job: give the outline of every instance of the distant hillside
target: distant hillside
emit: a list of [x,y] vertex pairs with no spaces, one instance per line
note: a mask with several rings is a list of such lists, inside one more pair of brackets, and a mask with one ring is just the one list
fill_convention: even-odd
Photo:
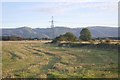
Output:
[[[3,28],[5,29],[2,29],[2,36],[16,36],[26,38],[52,38],[52,29],[50,28],[36,28],[24,27],[20,27],[22,28],[7,29]],[[88,27],[91,32],[94,38],[95,37],[117,37],[118,35],[118,28],[114,27],[107,27],[96,26],[92,27]],[[60,36],[58,35],[63,34],[67,32],[71,32],[77,36],[78,38],[80,35],[80,30],[81,32],[82,28],[74,28],[60,27],[56,26],[54,29],[54,36]]]

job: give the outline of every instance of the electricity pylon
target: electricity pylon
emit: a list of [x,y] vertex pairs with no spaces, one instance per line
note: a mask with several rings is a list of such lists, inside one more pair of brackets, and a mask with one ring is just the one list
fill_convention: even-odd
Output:
[[54,24],[53,15],[52,18],[50,22],[51,22],[51,26],[52,32],[52,38],[53,40],[55,36],[54,31],[55,33],[54,28]]

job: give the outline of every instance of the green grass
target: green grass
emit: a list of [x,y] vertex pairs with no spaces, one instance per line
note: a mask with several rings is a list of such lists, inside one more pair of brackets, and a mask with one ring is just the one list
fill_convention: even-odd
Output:
[[104,49],[93,46],[95,47],[91,47],[87,46],[81,47],[59,47],[55,45],[49,44],[44,44],[38,41],[28,42],[30,41],[24,42],[26,41],[15,41],[9,42],[5,41],[7,42],[2,42],[3,45],[2,50],[2,77],[5,78],[9,78],[13,77],[18,78],[102,78],[117,78],[118,76],[117,69],[118,71],[118,53],[117,48],[111,49]]

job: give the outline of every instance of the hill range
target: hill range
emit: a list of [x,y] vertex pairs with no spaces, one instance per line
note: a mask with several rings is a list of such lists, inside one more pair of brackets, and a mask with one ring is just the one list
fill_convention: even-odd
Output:
[[[17,36],[25,38],[52,38],[53,34],[52,33],[52,28],[35,28],[25,27],[21,27],[19,28],[4,28],[0,29],[2,30],[2,36]],[[96,38],[99,37],[118,37],[118,29],[120,28],[116,27],[110,27],[98,26],[94,26],[92,27],[87,27],[91,32],[92,33],[92,37]],[[54,29],[54,35],[55,37],[61,35],[61,34],[65,34],[67,32],[71,32],[78,37],[80,36],[80,30],[81,32],[82,28],[72,28],[62,27],[56,26]]]

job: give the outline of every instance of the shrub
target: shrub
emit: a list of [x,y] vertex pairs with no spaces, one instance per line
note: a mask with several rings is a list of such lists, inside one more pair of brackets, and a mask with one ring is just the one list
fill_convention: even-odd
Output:
[[54,43],[55,42],[64,41],[68,41],[72,42],[77,41],[77,37],[72,33],[68,32],[66,34],[62,35],[59,36],[55,38],[52,42]]

